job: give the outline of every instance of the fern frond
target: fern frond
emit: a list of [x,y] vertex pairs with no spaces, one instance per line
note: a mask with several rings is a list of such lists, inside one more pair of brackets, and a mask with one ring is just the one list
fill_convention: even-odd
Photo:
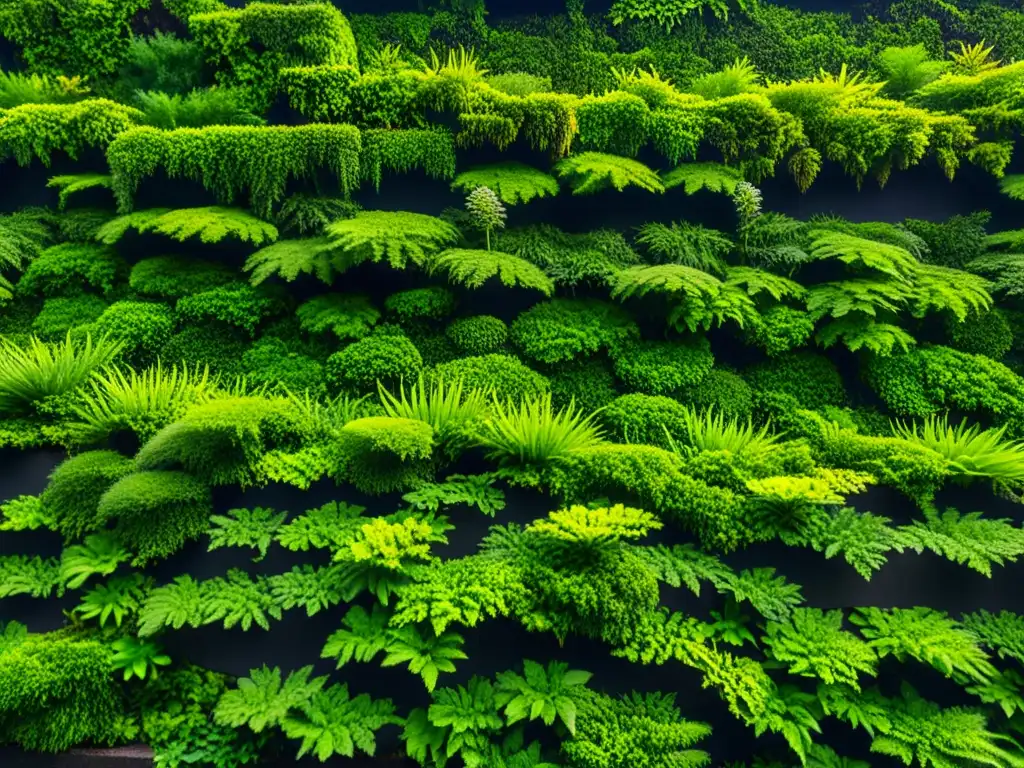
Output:
[[1000,189],[1003,194],[1014,200],[1024,200],[1024,174],[1006,174],[1000,181]]
[[993,614],[985,610],[981,610],[976,613],[963,616],[961,621],[964,626],[978,637],[984,645],[995,651],[1000,658],[1012,658],[1024,664],[1024,616],[1008,611],[1002,611],[997,614]]
[[140,610],[138,618],[139,626],[138,635],[142,637],[153,635],[165,627],[179,629],[184,626],[199,627],[203,621],[203,607],[204,591],[202,585],[190,576],[184,575],[175,578],[173,583],[151,590]]
[[330,635],[321,653],[321,658],[337,658],[337,669],[354,660],[360,663],[367,663],[386,649],[389,637],[388,626],[390,614],[376,603],[369,614],[362,606],[354,606],[349,609],[342,621],[344,627]]
[[365,508],[341,502],[330,502],[320,507],[309,510],[280,528],[276,535],[277,541],[286,549],[305,552],[311,549],[331,549],[350,539],[366,521],[362,516]]
[[410,262],[418,266],[423,265],[429,256],[457,242],[460,236],[457,228],[442,219],[422,214],[397,211],[361,211],[351,218],[331,223],[324,231],[334,245],[342,249],[350,260],[379,262],[385,259],[393,268],[402,269]]
[[813,320],[818,320],[824,317],[841,318],[851,313],[861,313],[875,318],[879,311],[899,312],[903,305],[913,296],[912,287],[902,281],[880,278],[861,278],[837,282],[825,283],[809,287],[807,297],[807,309]]
[[280,668],[269,669],[265,666],[260,669],[251,670],[248,677],[239,678],[237,688],[227,690],[220,698],[212,715],[218,724],[238,728],[247,725],[254,733],[259,733],[269,727],[280,725],[292,709],[302,706],[324,687],[327,677],[310,678],[313,669],[310,665],[294,671],[282,680]]
[[[1001,294],[1006,297],[1015,297],[1024,296],[1024,254],[996,252],[984,255],[966,264],[966,268],[973,273],[978,273],[987,276],[986,287],[990,290]],[[1024,247],[1024,232],[1021,233],[1020,247]]]
[[31,557],[23,555],[0,556],[0,599],[17,595],[28,595],[35,598],[49,598],[56,589],[58,596],[64,593],[61,584],[60,562],[55,558],[43,559],[37,556]]
[[993,304],[992,297],[988,292],[989,282],[981,277],[964,271],[943,266],[919,264],[914,274],[913,293],[910,300],[916,317],[922,317],[931,310],[951,312],[962,323],[971,312],[980,313],[991,308]]
[[770,621],[785,621],[791,615],[793,608],[803,602],[800,585],[789,584],[783,576],[775,576],[775,568],[756,568],[752,570],[744,570],[731,578],[720,587],[720,591],[730,593],[739,602],[747,601],[763,616]]
[[1001,566],[1009,562],[1016,562],[1017,558],[1024,554],[1024,531],[1006,519],[984,519],[981,512],[962,514],[954,509],[948,509],[940,514],[936,511],[925,511],[925,521],[916,520],[910,525],[899,528],[901,537],[906,546],[920,552],[926,549],[959,564],[965,565],[991,579],[993,565]]
[[766,292],[777,302],[787,298],[800,299],[805,298],[807,291],[803,286],[790,279],[764,270],[748,267],[729,267],[726,273],[725,280],[726,285],[744,286],[748,295],[756,296],[762,292]]
[[883,357],[892,355],[895,349],[905,352],[917,342],[908,332],[893,324],[878,322],[862,315],[847,315],[826,323],[815,335],[816,341],[824,348],[829,348],[841,341],[850,351],[855,352],[864,349]]
[[732,195],[739,183],[744,181],[743,172],[736,168],[712,162],[694,162],[680,165],[663,176],[662,180],[666,191],[682,185],[687,195],[693,195],[705,188],[708,192]]
[[329,286],[337,275],[358,264],[361,260],[342,252],[338,245],[325,236],[294,240],[282,240],[255,252],[248,257],[243,267],[244,271],[250,273],[250,283],[255,287],[274,275],[292,283],[299,275],[311,275]]
[[257,576],[254,580],[247,572],[237,569],[230,569],[225,577],[210,579],[203,583],[203,624],[222,622],[225,630],[237,625],[247,632],[254,623],[266,630],[270,629],[269,618],[281,619],[281,607],[273,598],[268,581],[263,576]]
[[315,568],[308,564],[300,566],[296,566],[289,572],[269,576],[267,582],[272,597],[283,610],[290,610],[296,607],[304,608],[309,618],[322,611],[339,604],[343,600],[342,588],[337,567]]
[[660,262],[677,264],[719,274],[723,273],[726,267],[724,259],[735,248],[733,242],[718,230],[708,229],[700,225],[687,222],[679,222],[667,225],[656,223],[645,224],[640,229],[636,241]]
[[910,252],[899,246],[833,231],[816,229],[809,233],[812,243],[810,252],[813,258],[821,260],[836,259],[846,264],[860,267],[882,273],[898,280],[911,280],[919,263]]
[[332,293],[313,298],[300,305],[295,312],[301,328],[312,334],[322,334],[329,331],[342,340],[363,338],[370,333],[374,324],[379,320],[381,313],[366,296]]
[[554,292],[554,283],[540,268],[520,257],[495,251],[462,249],[448,249],[429,259],[427,269],[430,274],[441,272],[447,273],[451,281],[471,288],[478,288],[491,278],[497,276],[505,286],[531,288],[539,291],[548,297]]
[[271,508],[256,507],[252,509],[229,509],[225,515],[215,515],[210,517],[211,527],[207,532],[210,540],[208,551],[224,547],[247,547],[257,550],[259,554],[254,559],[254,563],[262,560],[266,555],[277,531],[287,516],[286,512],[277,513]]
[[63,211],[66,207],[68,198],[73,194],[90,189],[99,188],[112,189],[112,177],[108,174],[85,173],[72,175],[62,175],[51,177],[47,183],[47,188],[59,188],[58,209]]
[[555,167],[555,172],[562,178],[568,180],[573,190],[573,194],[593,194],[610,187],[622,192],[626,187],[634,186],[653,193],[664,193],[665,187],[657,173],[642,163],[629,158],[595,152],[585,152],[562,159]]
[[130,228],[142,233],[152,232],[170,237],[181,242],[197,235],[202,243],[217,243],[229,237],[257,246],[277,240],[278,234],[277,228],[242,209],[216,206],[198,208],[176,209],[152,209],[130,213],[113,219],[103,225],[97,231],[95,239],[110,246],[120,240]]
[[487,187],[496,193],[501,201],[510,205],[529,202],[534,199],[557,195],[559,191],[559,185],[555,178],[533,167],[517,162],[504,162],[471,168],[457,175],[452,185],[452,189],[458,189],[468,193],[479,187]]

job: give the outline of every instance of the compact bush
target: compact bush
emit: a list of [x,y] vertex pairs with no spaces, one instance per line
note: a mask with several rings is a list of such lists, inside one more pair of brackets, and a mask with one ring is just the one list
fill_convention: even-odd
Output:
[[606,406],[618,396],[618,383],[609,361],[600,357],[552,365],[545,373],[550,384],[553,404],[562,409],[573,403],[585,413],[595,412]]
[[630,390],[655,395],[678,395],[700,383],[713,367],[714,359],[707,341],[702,338],[692,343],[640,341],[622,345],[613,351],[615,373]]
[[127,264],[113,249],[100,245],[67,243],[48,248],[29,264],[17,285],[18,292],[27,295],[57,296],[79,294],[87,287],[107,295],[127,274]]
[[279,383],[291,391],[296,393],[306,391],[316,393],[324,389],[324,369],[321,363],[300,352],[294,351],[282,338],[264,337],[258,341],[241,356],[241,371],[248,381],[255,385],[265,385],[271,388]]
[[337,449],[340,464],[333,472],[338,477],[343,477],[363,492],[377,494],[408,489],[423,482],[429,474],[429,461],[434,443],[434,429],[422,420],[390,417],[367,417],[348,422],[339,432]]
[[687,439],[687,406],[671,397],[640,394],[621,395],[613,401],[601,412],[600,417],[611,438],[618,442],[653,445],[669,449],[673,441],[681,443]]
[[792,396],[805,408],[818,409],[828,406],[841,406],[846,404],[846,396],[841,376],[832,363],[823,356],[808,352],[798,352],[782,358],[757,365],[745,371],[745,376],[751,387],[758,392],[776,392]]
[[46,300],[38,314],[31,322],[31,331],[43,340],[55,341],[65,337],[69,332],[91,324],[102,315],[108,304],[101,298],[91,294],[82,294],[77,296],[52,298]]
[[352,343],[339,352],[332,354],[326,362],[325,371],[328,383],[336,389],[364,392],[375,390],[378,381],[389,387],[403,380],[414,380],[423,367],[423,360],[417,348],[407,337],[377,334]]
[[750,385],[740,376],[732,371],[721,369],[712,369],[697,386],[685,394],[684,399],[700,410],[711,408],[729,417],[746,418],[750,416],[753,408],[753,392]]
[[180,419],[161,430],[142,446],[136,458],[139,470],[181,469],[211,485],[236,484],[246,486],[262,481],[265,477],[260,463],[267,452],[276,448],[297,450],[304,430],[300,413],[292,401],[280,398],[268,399],[252,396],[218,398],[194,406]]
[[41,503],[55,527],[68,541],[78,539],[87,534],[103,530],[109,520],[99,512],[99,500],[113,484],[134,471],[134,461],[113,451],[102,450],[85,452],[66,460],[56,467],[51,474],[46,488],[41,495]]
[[0,727],[6,740],[32,751],[55,753],[88,743],[113,744],[119,739],[119,724],[125,709],[125,702],[114,674],[114,653],[109,645],[101,639],[67,629],[45,634],[29,634],[16,622],[8,625],[0,646]]
[[235,273],[224,264],[181,256],[160,256],[140,260],[132,267],[128,283],[132,289],[140,294],[167,299],[178,299],[232,282],[235,278]]
[[203,325],[187,325],[170,337],[166,345],[161,351],[160,358],[171,364],[181,363],[193,367],[208,367],[212,373],[227,377],[242,373],[241,359],[251,344],[244,331],[229,326],[212,323]]
[[207,529],[213,509],[210,489],[205,483],[185,473],[169,471],[141,471],[129,474],[118,481],[104,493],[99,502],[98,511],[102,519],[115,521],[114,534],[124,547],[134,554],[132,561],[137,566],[165,558],[177,551],[188,541],[198,538]]
[[465,389],[491,391],[500,401],[515,400],[542,395],[550,390],[550,384],[545,376],[529,368],[516,358],[509,355],[497,354],[464,357],[437,365],[429,373],[429,378],[448,382],[461,381]]
[[557,299],[538,304],[518,317],[511,326],[511,339],[530,358],[549,364],[590,355],[603,349],[613,348],[639,338],[639,329],[630,316],[618,306],[594,300]]
[[966,353],[985,356],[994,360],[1001,360],[1014,346],[1014,333],[1002,312],[998,308],[987,312],[973,314],[960,323],[955,318],[947,320],[945,329],[950,347]]
[[283,294],[270,287],[253,287],[246,283],[237,282],[224,285],[180,298],[176,305],[176,311],[181,318],[200,324],[213,320],[241,329],[254,336],[257,328],[262,322],[283,312],[287,306]]
[[471,317],[457,319],[448,325],[446,332],[447,337],[462,354],[473,356],[484,355],[497,352],[505,346],[509,335],[508,326],[499,318],[489,315],[480,315]]
[[170,338],[175,325],[173,312],[165,305],[156,303],[132,301],[119,301],[109,306],[95,322],[94,333],[122,343],[125,358],[135,364],[142,365],[155,359],[162,351]]
[[456,304],[456,298],[451,291],[443,287],[433,286],[425,288],[412,289],[391,294],[385,301],[385,309],[396,318],[399,322],[408,323],[420,320],[442,320],[449,316],[454,311]]

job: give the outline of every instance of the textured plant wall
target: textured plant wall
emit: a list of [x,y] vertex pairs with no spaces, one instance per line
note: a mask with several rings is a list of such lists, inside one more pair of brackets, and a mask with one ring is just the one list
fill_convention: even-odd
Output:
[[1024,191],[1014,154],[1024,118],[1024,13],[1012,3],[913,1],[818,13],[750,0],[617,0],[595,9],[572,0],[537,17],[463,0],[351,13],[317,0],[221,4],[219,0],[11,0],[0,7],[0,31],[13,64],[0,73],[0,502],[0,744],[47,765],[74,747],[148,745],[160,767],[365,762],[442,768],[819,768],[1024,766],[1024,606],[1020,597],[1024,476],[1024,231],[1016,226]]

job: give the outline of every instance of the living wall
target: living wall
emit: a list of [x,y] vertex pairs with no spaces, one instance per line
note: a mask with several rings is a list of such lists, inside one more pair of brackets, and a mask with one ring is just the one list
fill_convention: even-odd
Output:
[[[423,3],[376,14],[347,13],[322,0],[222,3],[218,0],[8,0],[0,9],[0,31],[18,65],[0,74],[0,164],[15,186],[0,220],[0,478],[0,539],[0,743],[31,753],[144,743],[165,768],[378,758],[384,764],[502,768],[1024,767],[1024,621],[1014,565],[1024,553],[1024,232],[981,211],[947,218],[789,217],[763,191],[779,177],[813,200],[827,171],[868,189],[924,168],[956,190],[966,170],[1009,201],[1024,200],[1014,152],[1024,126],[1024,14],[1015,3],[921,0],[869,4],[851,13],[807,12],[762,0],[618,0],[602,9],[571,0],[542,17],[511,16],[476,0]],[[986,580],[984,604],[944,611],[940,587],[899,598],[866,589],[894,570]],[[675,211],[631,229],[566,225],[557,213],[571,199],[593,206]],[[25,456],[51,463],[46,481],[22,494]],[[787,577],[794,562],[812,563],[805,587]],[[46,189],[50,206],[18,206]]]

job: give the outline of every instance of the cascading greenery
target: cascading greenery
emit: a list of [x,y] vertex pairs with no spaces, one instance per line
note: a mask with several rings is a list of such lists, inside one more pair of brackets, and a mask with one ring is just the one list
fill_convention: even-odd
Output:
[[[936,165],[951,182],[972,163],[1014,204],[1024,196],[1011,159],[1024,123],[1024,15],[1009,3],[881,2],[870,18],[726,0],[618,0],[601,16],[570,0],[563,15],[495,22],[479,0],[444,0],[416,13],[345,15],[327,0],[162,0],[180,25],[150,34],[168,15],[138,0],[9,1],[0,11],[0,34],[15,47],[20,69],[0,73],[0,159],[20,186],[33,168],[56,166],[44,183],[8,198],[49,196],[54,205],[0,214],[0,449],[43,452],[54,468],[43,486],[0,503],[0,744],[41,752],[146,742],[160,765],[235,768],[279,757],[407,759],[425,768],[697,768],[708,765],[833,768],[896,764],[926,768],[1022,768],[1024,615],[994,590],[981,610],[959,614],[899,601],[831,607],[787,578],[791,558],[808,557],[827,579],[879,579],[942,560],[967,583],[1001,583],[1024,553],[1017,505],[1024,499],[1024,231],[992,231],[990,214],[884,223],[775,213],[765,180],[784,173],[809,196],[829,168],[882,184],[910,167]],[[331,625],[316,647],[338,674],[273,661],[237,679],[188,664],[189,643],[245,639],[312,616]],[[675,211],[627,232],[591,213],[647,200]],[[13,620],[30,601],[61,601],[65,627]],[[374,192],[414,183],[428,202],[374,204]],[[563,202],[587,212],[569,233],[543,220]],[[496,663],[482,631],[510,634],[522,649]],[[738,551],[788,554],[778,565],[733,566]],[[268,487],[300,500],[288,509],[248,502]],[[640,691],[620,690],[600,660],[606,653]],[[726,716],[748,729],[748,739],[715,739]],[[898,510],[869,511],[888,492],[900,495]],[[704,207],[717,209],[715,229],[695,220]],[[32,550],[48,531],[57,552]]]

